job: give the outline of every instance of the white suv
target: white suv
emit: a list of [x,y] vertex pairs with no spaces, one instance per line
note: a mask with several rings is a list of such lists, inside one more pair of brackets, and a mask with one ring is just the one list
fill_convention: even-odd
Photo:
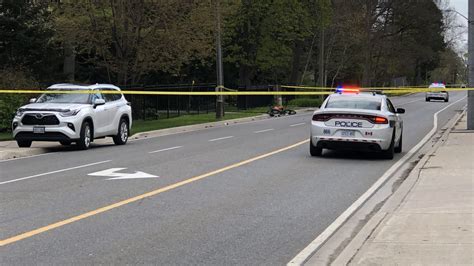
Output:
[[[33,141],[58,141],[63,145],[69,145],[74,141],[80,149],[88,149],[91,142],[95,139],[109,136],[113,138],[115,144],[122,145],[127,142],[132,122],[131,108],[129,103],[121,93],[119,88],[113,85],[105,84],[98,84],[87,86],[68,84],[57,84],[47,88],[53,92],[43,94],[37,99],[31,99],[29,104],[19,108],[12,123],[13,136],[19,147],[30,147]],[[52,91],[58,91],[64,93],[56,93]]]

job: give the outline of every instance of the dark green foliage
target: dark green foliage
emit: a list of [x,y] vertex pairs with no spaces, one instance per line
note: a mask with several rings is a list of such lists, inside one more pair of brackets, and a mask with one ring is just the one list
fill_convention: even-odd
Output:
[[[0,132],[10,130],[12,119],[16,111],[19,107],[27,102],[30,95],[20,94],[0,94]],[[10,68],[8,69],[0,69],[0,89],[12,89],[33,88],[38,85],[35,80],[31,78],[31,74],[23,69],[17,68]]]
[[[434,0],[403,1],[399,0],[229,0],[220,2],[223,21],[224,78],[226,87],[280,84],[315,85],[322,70],[325,86],[335,86],[341,83],[351,83],[376,86],[390,86],[395,78],[406,80],[408,85],[428,84],[437,76],[453,76],[465,72],[457,54],[451,52],[444,39],[446,28],[442,12]],[[63,1],[59,4],[46,1],[0,0],[0,68],[21,68],[32,74],[33,79],[45,83],[64,82],[63,67],[65,51],[74,51],[76,83],[112,82],[121,85],[130,84],[215,83],[215,1]],[[323,69],[320,69],[320,52],[324,47]]]
[[291,100],[290,100],[287,105],[289,106],[302,107],[318,107],[322,104],[323,100],[319,98],[296,98]]
[[59,48],[54,42],[54,32],[51,21],[51,14],[48,8],[48,2],[44,1],[4,0],[0,2],[0,68],[18,66],[28,69],[35,75],[35,78],[54,82],[54,78],[58,78],[62,65]]

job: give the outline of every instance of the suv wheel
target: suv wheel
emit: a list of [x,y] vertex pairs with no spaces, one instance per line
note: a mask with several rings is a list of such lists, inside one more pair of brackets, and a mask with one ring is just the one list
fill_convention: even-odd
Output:
[[117,135],[113,137],[113,140],[116,145],[122,145],[126,144],[128,139],[129,133],[129,127],[128,123],[126,119],[122,118],[120,121]]
[[33,141],[27,140],[17,140],[17,144],[19,147],[23,147],[26,148],[31,146],[32,142]]
[[81,127],[80,138],[77,142],[77,145],[79,149],[85,150],[89,148],[90,147],[92,132],[89,122],[85,121],[84,121]]

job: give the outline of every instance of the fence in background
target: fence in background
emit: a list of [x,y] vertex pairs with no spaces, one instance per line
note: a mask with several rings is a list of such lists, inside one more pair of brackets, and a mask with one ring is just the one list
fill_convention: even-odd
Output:
[[[188,115],[214,113],[215,111],[216,96],[199,96],[177,95],[135,95],[125,95],[126,99],[131,102],[134,119],[150,120],[177,117],[184,114]],[[256,96],[240,95],[238,96],[225,96],[225,112],[233,112],[260,107],[266,107],[272,105],[274,101],[274,96],[270,95]],[[118,86],[123,90],[150,91],[172,91],[195,92],[210,92],[215,91],[215,84],[183,85],[176,84],[167,86],[159,85],[136,85]],[[274,85],[264,85],[262,86],[238,87],[238,91],[274,91]],[[283,96],[284,104],[295,96]]]

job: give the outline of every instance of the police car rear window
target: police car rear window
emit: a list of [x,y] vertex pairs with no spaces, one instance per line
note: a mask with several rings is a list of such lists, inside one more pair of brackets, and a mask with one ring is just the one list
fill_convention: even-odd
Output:
[[329,99],[329,100],[326,105],[326,108],[333,108],[352,109],[356,109],[375,110],[381,110],[381,101],[377,101],[366,99]]

